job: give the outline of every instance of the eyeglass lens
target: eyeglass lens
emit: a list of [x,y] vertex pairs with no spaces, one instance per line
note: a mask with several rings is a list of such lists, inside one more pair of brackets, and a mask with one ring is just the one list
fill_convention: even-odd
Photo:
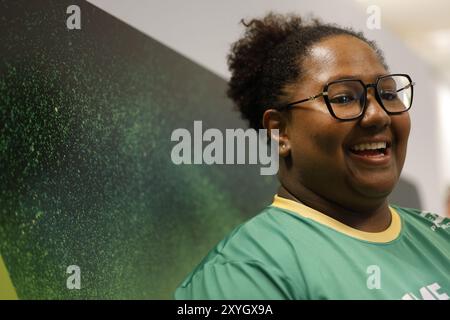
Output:
[[[366,90],[363,84],[357,80],[347,80],[330,83],[327,89],[329,103],[333,111],[338,118],[345,119],[350,119],[360,115],[365,104],[366,98]],[[378,81],[377,88],[378,95],[385,109],[389,112],[404,112],[410,108],[412,100],[412,87],[409,78],[399,75],[390,76],[382,78]]]

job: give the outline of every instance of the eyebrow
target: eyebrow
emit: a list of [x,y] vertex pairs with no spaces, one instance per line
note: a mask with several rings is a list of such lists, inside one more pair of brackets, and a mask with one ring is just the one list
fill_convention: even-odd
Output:
[[[360,75],[354,75],[346,74],[342,74],[340,75],[333,76],[329,78],[328,77],[327,83],[329,83],[335,81],[342,80],[346,79],[357,80],[361,79],[363,77]],[[379,77],[384,76],[389,74],[388,72],[386,73],[381,73],[371,76],[371,78],[376,79]]]

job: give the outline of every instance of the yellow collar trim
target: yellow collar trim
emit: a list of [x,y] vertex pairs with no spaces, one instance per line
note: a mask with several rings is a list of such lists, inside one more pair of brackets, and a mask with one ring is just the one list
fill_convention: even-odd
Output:
[[272,206],[291,211],[296,213],[304,217],[315,221],[331,228],[339,232],[354,238],[371,242],[386,243],[396,239],[401,231],[401,220],[399,215],[395,209],[389,206],[392,216],[391,225],[385,230],[381,232],[367,232],[356,229],[342,223],[316,210],[298,202],[275,195]]
[[1,256],[0,254],[0,300],[17,300],[18,298],[16,292],[8,274],[8,272]]

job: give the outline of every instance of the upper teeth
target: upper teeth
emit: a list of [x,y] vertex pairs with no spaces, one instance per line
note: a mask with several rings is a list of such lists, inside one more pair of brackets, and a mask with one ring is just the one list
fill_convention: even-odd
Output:
[[355,150],[358,151],[366,150],[385,149],[387,145],[387,143],[386,142],[379,142],[375,143],[365,143],[356,145],[351,148]]

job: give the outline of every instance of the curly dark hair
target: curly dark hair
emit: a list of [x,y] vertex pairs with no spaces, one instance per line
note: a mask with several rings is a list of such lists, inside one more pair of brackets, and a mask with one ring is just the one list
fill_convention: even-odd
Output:
[[349,28],[343,28],[333,24],[326,24],[315,18],[306,21],[297,15],[279,15],[271,12],[261,19],[253,19],[247,23],[242,19],[241,22],[246,28],[244,36],[232,45],[228,58],[228,65],[231,72],[231,78],[228,84],[227,96],[232,99],[239,110],[243,118],[249,120],[249,126],[255,129],[262,129],[262,116],[267,108],[285,103],[283,90],[286,86],[300,79],[303,73],[301,69],[302,59],[306,57],[311,46],[324,38],[343,34],[353,36],[365,42],[372,47],[379,57],[382,64],[387,68],[383,54],[374,42],[367,40],[361,32],[357,32]]

